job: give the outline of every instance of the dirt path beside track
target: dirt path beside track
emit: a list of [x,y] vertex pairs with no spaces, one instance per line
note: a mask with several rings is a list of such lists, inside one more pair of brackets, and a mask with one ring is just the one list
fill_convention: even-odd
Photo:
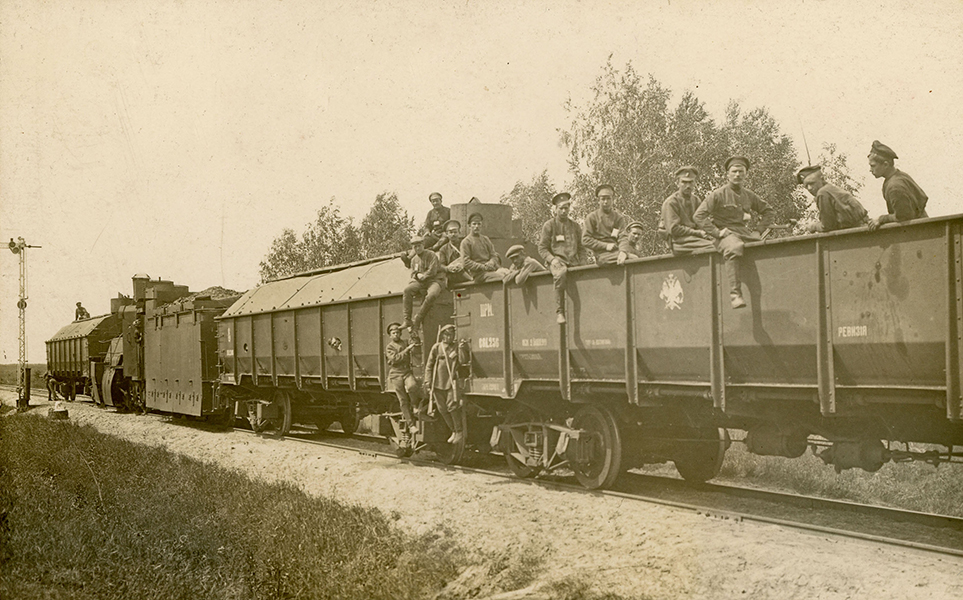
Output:
[[[267,480],[294,482],[308,493],[333,497],[346,502],[376,507],[395,518],[399,526],[415,533],[431,532],[452,537],[471,552],[480,568],[468,570],[449,590],[457,597],[484,597],[491,593],[489,567],[508,557],[531,556],[543,563],[538,580],[518,597],[544,597],[545,585],[573,577],[590,583],[593,590],[633,598],[699,598],[940,599],[963,598],[963,559],[945,558],[933,554],[754,523],[711,519],[687,511],[609,498],[549,490],[480,475],[437,470],[341,450],[259,438],[240,432],[211,432],[168,417],[121,415],[82,403],[66,404],[72,421],[139,443],[154,445]],[[13,394],[4,390],[0,395],[4,404],[13,404]],[[46,415],[47,402],[30,412]]]

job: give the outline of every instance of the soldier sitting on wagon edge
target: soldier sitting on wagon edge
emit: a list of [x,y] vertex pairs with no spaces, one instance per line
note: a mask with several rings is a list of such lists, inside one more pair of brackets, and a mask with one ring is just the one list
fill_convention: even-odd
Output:
[[895,168],[894,161],[898,157],[894,151],[878,141],[874,141],[868,158],[871,171],[875,178],[884,178],[882,192],[887,208],[888,214],[870,220],[868,224],[871,231],[876,230],[882,224],[894,222],[899,222],[928,217],[925,208],[928,198],[918,184],[907,174]]
[[539,252],[553,276],[556,303],[557,323],[562,324],[566,322],[564,311],[564,298],[568,268],[583,265],[588,262],[587,250],[582,243],[582,235],[580,226],[568,216],[572,202],[570,193],[560,192],[551,199],[555,209],[555,216],[543,225],[538,246]]
[[753,211],[761,217],[756,229],[763,231],[771,224],[773,209],[757,195],[743,185],[750,164],[747,158],[740,156],[733,156],[726,160],[724,164],[729,184],[712,191],[695,212],[694,221],[715,239],[715,247],[723,254],[726,264],[730,287],[731,306],[735,309],[746,307],[746,303],[742,296],[740,274],[740,259],[743,254],[745,242],[762,240],[760,235],[748,226]]
[[481,282],[495,280],[501,280],[508,271],[500,266],[499,257],[490,238],[480,233],[481,226],[484,220],[482,214],[478,212],[474,212],[468,217],[469,233],[462,241],[460,247],[461,258],[465,272],[476,282]]
[[542,271],[546,270],[544,266],[535,259],[527,255],[524,246],[520,245],[513,245],[506,253],[506,257],[511,261],[511,265],[503,279],[504,283],[510,283],[513,279],[517,285],[524,285],[530,275],[535,271]]
[[639,258],[643,256],[638,246],[642,238],[643,230],[643,226],[641,222],[637,221],[633,221],[626,226],[626,234],[620,243],[620,250],[616,264],[623,265],[627,259]]
[[[413,254],[410,264],[412,279],[403,292],[403,312],[404,320],[402,327],[410,329],[413,337],[417,336],[417,331],[429,309],[441,293],[444,280],[444,272],[441,268],[437,256],[430,250],[424,249],[424,237],[416,236],[410,240]],[[414,296],[424,293],[425,299],[413,322],[411,318]]]
[[693,193],[695,181],[699,174],[697,168],[693,166],[683,166],[675,172],[678,190],[664,200],[662,207],[662,223],[673,254],[680,255],[690,254],[699,250],[706,250],[714,248],[711,235],[699,228],[693,217],[700,204]]
[[819,221],[807,225],[807,230],[812,233],[825,232],[857,227],[868,224],[869,219],[866,209],[848,192],[832,184],[826,182],[819,165],[803,167],[796,175],[797,183],[804,186],[815,199],[819,215]]
[[75,312],[75,321],[78,321],[90,318],[89,312],[83,307],[81,302],[77,302]]
[[616,264],[619,253],[619,242],[625,237],[626,227],[628,222],[625,216],[613,208],[615,192],[613,185],[603,184],[596,187],[596,197],[599,202],[599,209],[586,216],[581,244],[595,253],[597,265]]

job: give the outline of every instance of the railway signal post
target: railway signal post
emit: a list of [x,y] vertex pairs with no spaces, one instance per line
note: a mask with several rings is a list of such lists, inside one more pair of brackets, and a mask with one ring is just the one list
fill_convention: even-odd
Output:
[[30,373],[26,368],[26,343],[25,316],[27,304],[26,253],[26,248],[40,248],[40,246],[27,245],[23,237],[18,237],[16,242],[11,237],[8,246],[12,253],[19,255],[19,299],[17,304],[19,312],[19,347],[18,364],[17,403],[18,409],[25,410],[29,403],[30,388],[28,378]]

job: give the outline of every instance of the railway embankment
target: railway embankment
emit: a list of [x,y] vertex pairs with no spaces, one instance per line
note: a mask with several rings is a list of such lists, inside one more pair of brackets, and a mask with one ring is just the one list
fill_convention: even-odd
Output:
[[[667,507],[624,502],[618,498],[561,492],[468,473],[439,470],[348,451],[294,444],[237,432],[218,431],[157,415],[138,416],[117,414],[82,403],[69,404],[71,422],[87,425],[138,444],[157,447],[269,483],[290,484],[312,497],[333,499],[351,506],[378,509],[408,536],[443,536],[465,553],[460,572],[444,589],[447,597],[551,597],[552,590],[575,593],[572,597],[692,598],[953,598],[963,596],[963,582],[958,577],[963,560],[907,549],[750,522],[715,519]],[[79,458],[75,463],[78,469],[87,469]],[[515,588],[523,595],[507,596]],[[4,391],[6,404],[13,396]],[[33,412],[46,412],[46,404]]]

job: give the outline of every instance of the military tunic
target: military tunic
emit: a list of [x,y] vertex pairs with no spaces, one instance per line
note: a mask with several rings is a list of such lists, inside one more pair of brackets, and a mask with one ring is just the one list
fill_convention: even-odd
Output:
[[882,193],[886,202],[888,214],[880,217],[880,223],[903,221],[922,218],[926,218],[925,206],[928,200],[927,196],[915,181],[907,174],[897,169],[894,173],[884,180],[882,188]]
[[678,191],[671,195],[664,201],[662,209],[662,224],[671,243],[673,254],[687,254],[699,250],[704,250],[714,248],[712,242],[704,238],[693,217],[700,204],[693,194],[687,199]]
[[[615,263],[617,258],[619,240],[625,235],[628,222],[625,216],[613,209],[609,214],[599,209],[586,216],[585,227],[581,239],[582,245],[591,250],[595,253],[599,264],[608,264]],[[607,250],[607,244],[614,244],[614,250]]]
[[816,192],[816,203],[819,213],[821,228],[823,232],[828,232],[843,229],[858,227],[866,223],[867,219],[867,210],[850,193],[832,184],[827,183]]

